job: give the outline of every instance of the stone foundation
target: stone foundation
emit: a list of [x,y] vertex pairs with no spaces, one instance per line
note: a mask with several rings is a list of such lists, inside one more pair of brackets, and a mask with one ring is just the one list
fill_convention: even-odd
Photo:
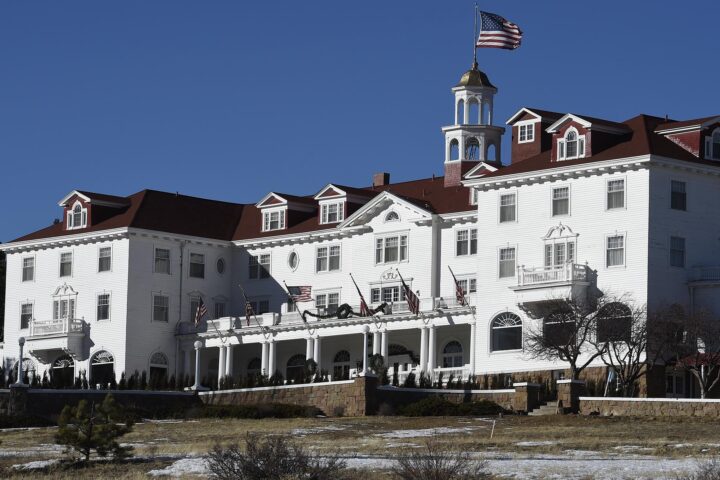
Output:
[[720,400],[710,399],[675,399],[653,398],[590,397],[580,397],[579,402],[580,413],[585,415],[596,414],[604,416],[642,416],[665,417],[687,417],[692,416],[714,418],[720,418]]

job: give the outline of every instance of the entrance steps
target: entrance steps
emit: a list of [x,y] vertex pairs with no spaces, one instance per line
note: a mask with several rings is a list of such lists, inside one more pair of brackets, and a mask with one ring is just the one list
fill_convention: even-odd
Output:
[[557,402],[552,402],[550,403],[546,403],[542,404],[528,413],[529,416],[538,416],[553,415],[557,414]]

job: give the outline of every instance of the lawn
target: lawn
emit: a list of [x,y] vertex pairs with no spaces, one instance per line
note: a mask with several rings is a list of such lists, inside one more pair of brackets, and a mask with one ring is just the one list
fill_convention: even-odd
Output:
[[203,473],[201,456],[217,443],[227,444],[241,440],[247,432],[259,432],[263,434],[289,434],[296,441],[318,454],[337,452],[348,458],[350,467],[374,471],[372,478],[383,478],[382,470],[393,464],[392,457],[422,446],[430,438],[448,448],[474,452],[477,456],[489,459],[491,470],[500,478],[633,478],[661,478],[665,472],[669,478],[694,466],[695,458],[720,455],[720,422],[691,418],[671,419],[552,416],[541,417],[507,416],[501,418],[449,417],[406,418],[402,417],[312,418],[273,420],[209,419],[185,421],[140,422],[122,441],[134,446],[134,461],[126,463],[96,462],[84,469],[67,471],[54,466],[48,470],[20,472],[11,466],[61,458],[63,451],[53,444],[53,428],[0,431],[0,478],[146,478],[149,471],[163,471],[193,478],[192,472]]

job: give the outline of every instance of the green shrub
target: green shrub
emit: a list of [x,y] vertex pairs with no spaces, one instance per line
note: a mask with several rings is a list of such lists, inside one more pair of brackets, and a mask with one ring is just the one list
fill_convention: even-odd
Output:
[[403,406],[398,409],[398,415],[414,417],[429,416],[466,416],[489,415],[495,415],[504,411],[504,409],[494,402],[487,400],[483,400],[457,404],[449,401],[441,396],[429,396],[417,402],[411,403]]

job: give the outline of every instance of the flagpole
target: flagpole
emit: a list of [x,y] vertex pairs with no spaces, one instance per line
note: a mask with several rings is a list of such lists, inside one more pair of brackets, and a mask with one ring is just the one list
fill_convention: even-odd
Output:
[[473,69],[477,69],[478,66],[477,61],[477,38],[478,34],[477,31],[477,27],[478,7],[476,2],[474,9],[474,23],[473,46]]
[[[247,312],[247,305],[249,302],[247,295],[241,284],[237,284],[240,289],[245,301],[245,311]],[[261,329],[264,333],[266,329],[263,325],[260,324],[259,320],[258,320],[255,312],[252,308],[253,317],[256,323]],[[246,314],[247,317],[247,313]]]

